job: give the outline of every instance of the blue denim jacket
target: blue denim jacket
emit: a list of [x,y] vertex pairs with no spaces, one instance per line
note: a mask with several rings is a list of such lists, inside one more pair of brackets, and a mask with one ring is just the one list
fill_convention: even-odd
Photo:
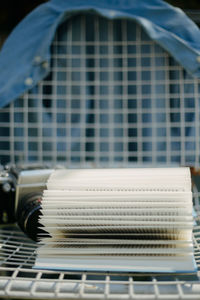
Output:
[[200,31],[196,25],[179,9],[175,8],[160,0],[100,0],[67,0],[51,0],[37,8],[24,19],[13,31],[5,43],[0,55],[0,107],[4,106],[32,87],[49,73],[49,64],[51,55],[50,50],[50,46],[57,28],[60,23],[80,11],[93,11],[109,19],[122,18],[132,19],[139,23],[145,30],[151,38],[157,42],[165,49],[191,74],[200,78]]

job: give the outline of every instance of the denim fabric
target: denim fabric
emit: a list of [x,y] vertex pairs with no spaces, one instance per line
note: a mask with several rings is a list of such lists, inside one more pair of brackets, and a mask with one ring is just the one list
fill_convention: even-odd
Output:
[[126,18],[130,20],[134,20],[140,24],[152,39],[156,41],[165,49],[190,73],[196,76],[200,77],[200,59],[198,58],[200,54],[200,32],[197,26],[179,9],[175,8],[160,0],[144,0],[140,1],[134,0],[87,0],[75,0],[71,1],[59,0],[52,0],[38,7],[17,26],[8,39],[3,48],[0,55],[0,107],[4,106],[35,85],[49,73],[50,59],[51,58],[50,47],[57,28],[62,21],[79,12],[92,11],[110,19]]

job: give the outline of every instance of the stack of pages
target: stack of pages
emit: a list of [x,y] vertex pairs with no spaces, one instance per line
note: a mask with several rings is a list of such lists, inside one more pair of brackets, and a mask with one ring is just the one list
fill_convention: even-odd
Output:
[[55,170],[50,177],[47,183],[47,188],[44,192],[42,203],[42,214],[39,221],[49,235],[40,240],[41,245],[37,250],[36,268],[90,271],[148,272],[194,272],[196,268],[193,255],[192,232],[193,225],[192,210],[192,200],[190,170],[186,168],[128,168],[124,169],[89,169]]

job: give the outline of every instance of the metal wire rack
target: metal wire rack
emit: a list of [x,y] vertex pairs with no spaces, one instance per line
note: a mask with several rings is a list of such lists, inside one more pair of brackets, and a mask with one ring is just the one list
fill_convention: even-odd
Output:
[[[46,162],[81,165],[87,162],[100,166],[117,164],[123,166],[128,163],[157,165],[162,163],[167,165],[175,163],[181,165],[199,166],[199,140],[200,124],[199,101],[200,81],[191,77],[169,54],[149,37],[139,24],[126,20],[116,20],[110,21],[96,15],[77,15],[59,26],[51,48],[51,63],[49,76],[41,81],[34,87],[0,111],[0,155],[1,163],[14,162]],[[31,82],[31,78],[27,78],[24,83],[28,87]],[[35,63],[41,63],[40,57],[36,56]],[[45,68],[47,64],[45,62],[41,65]]]
[[[103,165],[112,166],[125,166],[130,163],[142,165],[177,164],[195,166],[199,167],[199,140],[200,124],[199,101],[200,81],[189,76],[180,65],[176,63],[170,55],[148,37],[140,26],[125,20],[109,21],[98,16],[85,15],[74,17],[60,26],[52,45],[51,73],[35,87],[0,111],[0,158],[2,163],[13,162],[49,162],[80,166],[88,162],[98,167]],[[196,275],[128,274],[76,272],[63,272],[36,270],[32,268],[35,258],[36,244],[32,242],[15,226],[0,228],[0,298],[59,299],[59,298],[72,299],[200,299],[200,211],[198,190],[194,190],[194,207],[196,211],[194,233],[195,258],[198,266],[198,271]],[[40,58],[36,57],[34,63],[38,63]],[[24,83],[29,85],[30,77]],[[95,28],[92,33],[88,28]]]

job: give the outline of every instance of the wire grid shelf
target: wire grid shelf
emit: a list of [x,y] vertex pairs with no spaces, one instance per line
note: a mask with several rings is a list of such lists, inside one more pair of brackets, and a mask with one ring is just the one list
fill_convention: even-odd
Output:
[[62,298],[69,299],[161,299],[199,299],[200,295],[200,208],[199,201],[200,193],[194,190],[194,206],[196,213],[195,219],[196,223],[193,233],[195,259],[198,267],[198,271],[196,275],[186,274],[177,275],[165,274],[149,274],[129,273],[127,274],[117,273],[72,272],[37,270],[32,269],[35,259],[37,245],[26,237],[16,226],[5,227],[0,230],[0,242],[1,246],[0,259],[0,297],[17,298],[21,299],[26,298],[33,299],[37,298],[46,299],[53,298],[58,299]]
[[[199,103],[200,81],[191,77],[170,55],[147,35],[141,26],[129,20],[108,20],[96,15],[77,15],[59,26],[51,48],[51,57],[50,74],[33,88],[4,108],[0,110],[0,155],[1,163],[14,162],[46,162],[82,165],[87,161],[97,166],[117,164],[123,166],[129,163],[157,165],[158,164],[173,164],[195,166],[200,166],[200,140],[200,114]],[[43,68],[47,68],[47,62],[41,61],[41,57],[36,56],[34,63]],[[22,84],[31,85],[32,79],[28,77]]]
[[[200,140],[199,80],[191,78],[170,55],[148,37],[141,27],[133,22],[124,20],[109,21],[97,16],[83,15],[74,17],[60,26],[52,45],[51,73],[34,88],[0,111],[0,151],[1,163],[14,162],[51,162],[52,164],[63,163],[81,166],[88,162],[98,167],[105,166],[125,166],[130,163],[142,165],[175,164],[199,166]],[[52,298],[81,299],[200,299],[200,271],[195,275],[128,274],[90,273],[45,271],[32,269],[35,258],[36,245],[25,237],[16,227],[3,227],[0,232],[0,263],[0,298],[36,298],[47,299]],[[198,221],[200,221],[199,192],[194,192],[194,205],[197,213],[194,234],[195,259],[200,270],[200,238]],[[41,64],[42,68],[47,67],[46,62],[41,62],[39,57],[35,57],[35,63]],[[32,78],[27,78],[24,83],[29,86]]]

